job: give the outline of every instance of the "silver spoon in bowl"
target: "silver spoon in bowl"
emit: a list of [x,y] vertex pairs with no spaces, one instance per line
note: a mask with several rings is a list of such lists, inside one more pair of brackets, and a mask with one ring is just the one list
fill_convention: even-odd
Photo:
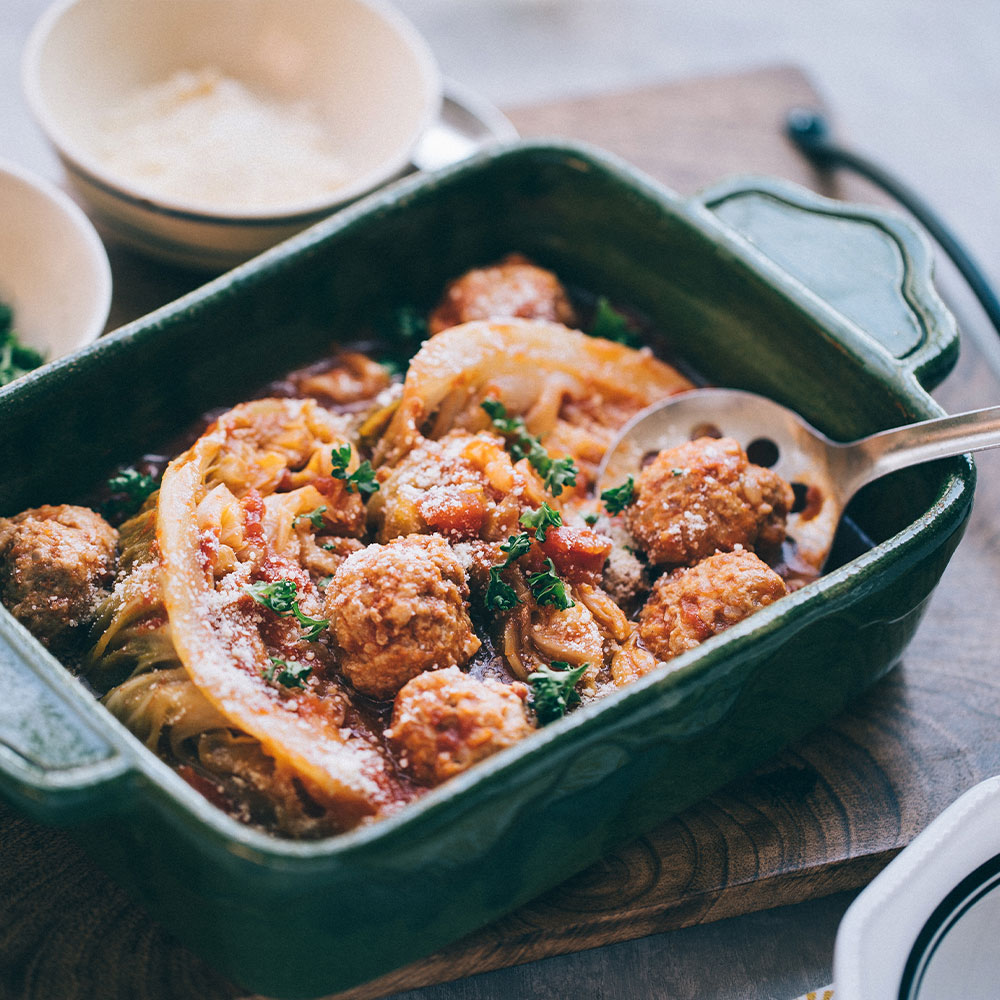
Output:
[[768,466],[793,486],[797,501],[788,520],[788,534],[796,540],[799,557],[819,570],[829,552],[844,508],[860,487],[891,472],[927,461],[1000,446],[1000,406],[924,421],[885,431],[848,443],[834,442],[805,422],[797,413],[760,395],[739,390],[712,388],[689,391],[651,405],[625,424],[605,454],[597,474],[598,490],[620,485],[629,475],[636,477],[646,461],[660,451],[702,436],[735,438],[755,464]]

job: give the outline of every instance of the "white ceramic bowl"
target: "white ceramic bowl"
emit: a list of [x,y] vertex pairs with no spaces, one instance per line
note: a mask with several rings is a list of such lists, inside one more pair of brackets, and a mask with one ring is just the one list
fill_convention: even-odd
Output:
[[[177,263],[220,271],[284,239],[405,171],[415,144],[441,111],[441,76],[426,42],[396,10],[379,0],[61,0],[38,21],[25,49],[22,81],[30,107],[95,218],[132,247]],[[270,204],[232,204],[219,207],[199,192],[164,194],[147,176],[107,166],[108,118],[148,90],[185,71],[197,74],[210,69],[279,108],[307,107],[314,124],[326,132],[343,169],[343,183],[334,189],[295,192],[287,202],[277,194]],[[275,147],[264,143],[263,157],[272,155]]]
[[835,1000],[993,1000],[1000,995],[1000,776],[975,785],[938,816],[852,903],[838,929],[834,960]]
[[0,299],[14,310],[14,327],[21,342],[41,352],[49,360],[68,354],[94,340],[103,331],[111,306],[111,273],[105,248],[83,211],[62,191],[14,164],[0,161]]

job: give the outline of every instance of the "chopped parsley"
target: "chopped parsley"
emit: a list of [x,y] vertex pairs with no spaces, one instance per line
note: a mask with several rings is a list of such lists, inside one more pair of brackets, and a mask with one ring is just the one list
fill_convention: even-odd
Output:
[[529,675],[528,679],[532,692],[529,704],[534,711],[539,723],[543,726],[563,716],[569,708],[581,701],[580,696],[574,687],[589,667],[589,663],[582,664],[578,667],[571,669],[569,663],[562,661],[554,661],[548,666],[543,666],[540,670]]
[[510,565],[513,561],[527,553],[530,549],[531,543],[531,539],[527,532],[523,532],[509,537],[507,542],[500,544],[501,550],[509,554],[508,555],[503,567]]
[[13,312],[9,305],[0,302],[0,386],[5,385],[43,364],[45,359],[41,353],[21,343],[13,326]]
[[246,592],[252,596],[256,602],[282,616],[286,616],[292,613],[293,606],[297,605],[297,587],[294,581],[284,579],[270,583],[259,581],[246,588]]
[[330,542],[322,544],[321,548],[326,551],[334,551],[335,547],[334,543]]
[[599,515],[595,513],[589,513],[583,516],[583,520],[588,526],[592,527],[596,524],[599,519]]
[[[527,458],[528,462],[543,479],[547,480],[553,461],[546,450],[540,443],[538,439],[524,432],[509,442],[509,448],[513,458],[517,461],[523,458]],[[549,489],[556,496],[561,490],[554,491]],[[546,488],[548,488],[548,484],[546,480]]]
[[548,527],[560,527],[563,523],[560,513],[552,508],[547,502],[543,502],[540,508],[534,511],[526,512],[521,515],[519,521],[522,526],[534,530],[535,538],[540,542],[544,542],[546,538]]
[[258,603],[282,617],[294,616],[304,631],[303,638],[308,641],[314,641],[329,624],[329,620],[312,618],[304,613],[299,606],[297,595],[297,587],[294,581],[284,579],[271,583],[259,581],[243,589]]
[[[489,581],[484,600],[487,608],[504,611],[510,610],[519,603],[516,591],[501,579],[501,573],[517,559],[526,554],[531,549],[531,536],[525,531],[508,538],[499,548],[508,555],[505,561],[492,567],[489,572]],[[545,562],[545,569],[528,577],[527,582],[538,605],[553,605],[561,611],[573,606],[575,602],[569,598],[565,583],[556,575],[554,563],[549,557]],[[534,529],[536,539],[544,541],[548,526],[561,526],[563,522],[559,513],[544,503],[537,511],[523,513],[519,521],[526,527]]]
[[671,470],[671,475],[674,477],[679,477],[684,475],[688,470],[684,468],[678,467],[673,467]]
[[347,492],[354,492],[354,487],[365,502],[379,490],[379,483],[376,481],[374,471],[369,461],[365,460],[354,473],[347,477],[346,484]]
[[614,515],[619,513],[627,506],[634,502],[636,495],[634,478],[630,475],[625,482],[617,487],[606,490],[601,493],[601,498],[608,513]]
[[507,439],[507,446],[516,462],[525,458],[542,478],[546,489],[554,496],[559,496],[566,486],[574,486],[577,480],[578,470],[571,458],[553,459],[542,445],[538,438],[528,433],[522,418],[508,416],[505,406],[499,400],[486,399],[481,402],[481,407],[489,416],[495,429]]
[[408,343],[417,343],[426,339],[429,335],[429,329],[427,319],[421,311],[412,305],[403,305],[393,311],[391,324],[396,337]]
[[328,508],[324,505],[320,505],[311,511],[306,513],[300,514],[293,518],[293,527],[297,525],[299,521],[304,519],[310,522],[314,530],[319,531],[323,525],[323,515]]
[[589,331],[590,335],[612,341],[634,348],[641,346],[641,340],[638,334],[633,328],[626,317],[612,306],[606,297],[602,296],[597,301],[594,317]]
[[361,497],[363,501],[367,501],[373,494],[379,490],[379,485],[375,478],[375,474],[370,462],[365,459],[353,473],[347,474],[347,468],[352,458],[352,449],[350,443],[339,447],[334,447],[331,452],[333,467],[331,474],[334,478],[344,480],[347,493],[357,492]]
[[303,613],[296,603],[293,613],[297,621],[305,630],[303,637],[306,641],[314,641],[329,624],[329,620],[325,619],[314,619]]
[[576,486],[578,470],[571,458],[565,457],[551,461],[551,465],[544,475],[545,486],[554,496],[558,496],[566,486]]
[[498,400],[491,398],[486,398],[479,404],[491,419],[496,430],[505,435],[510,434],[519,434],[523,431],[525,426],[522,417],[508,417],[506,407]]
[[489,581],[484,600],[487,608],[502,611],[512,610],[519,602],[516,591],[509,585],[501,579],[500,574],[507,567],[507,562],[491,567],[489,571]]
[[287,688],[304,688],[306,679],[312,674],[312,666],[285,660],[281,658],[271,656],[270,665],[262,670],[262,675],[268,682],[275,682]]
[[105,506],[109,516],[127,517],[136,512],[150,495],[157,490],[159,484],[155,478],[132,467],[127,467],[107,480],[107,486],[114,498]]
[[332,448],[331,453],[331,458],[333,467],[332,474],[335,478],[345,479],[347,475],[346,469],[350,463],[352,456],[352,449],[350,444],[345,444],[341,446]]
[[512,610],[519,602],[516,591],[502,579],[500,574],[514,561],[529,551],[531,544],[531,537],[525,532],[508,537],[507,543],[502,543],[500,547],[503,552],[507,553],[507,557],[503,563],[491,567],[489,574],[489,581],[484,600],[487,608],[503,611]]
[[545,569],[528,577],[527,582],[538,605],[551,605],[560,610],[566,610],[576,604],[568,595],[565,582],[560,579],[556,573],[553,561],[549,558],[545,560]]

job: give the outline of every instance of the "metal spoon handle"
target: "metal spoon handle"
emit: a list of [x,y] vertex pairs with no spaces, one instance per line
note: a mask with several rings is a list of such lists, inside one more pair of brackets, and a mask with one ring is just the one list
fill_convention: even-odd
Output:
[[867,483],[891,472],[927,461],[1000,446],[1000,406],[929,420],[875,434],[844,446],[841,455],[843,483],[850,485],[851,494]]

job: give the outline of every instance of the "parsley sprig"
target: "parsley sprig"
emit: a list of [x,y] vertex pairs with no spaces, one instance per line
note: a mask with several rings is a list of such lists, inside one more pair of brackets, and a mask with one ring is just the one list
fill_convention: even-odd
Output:
[[605,296],[601,296],[597,301],[593,320],[589,331],[590,335],[612,341],[634,348],[641,346],[641,339],[624,315],[613,307]]
[[127,467],[107,480],[107,486],[113,495],[112,499],[106,506],[106,513],[110,516],[126,517],[136,512],[150,495],[157,490],[159,485],[157,479],[132,467]]
[[309,521],[316,532],[323,527],[323,515],[327,510],[326,505],[321,505],[308,512],[300,514],[294,517],[292,523],[294,528],[299,522],[304,519]]
[[394,310],[389,319],[390,328],[395,335],[393,339],[400,339],[410,344],[416,344],[428,338],[429,330],[427,318],[418,308],[412,305],[403,305]]
[[519,602],[516,591],[511,586],[501,579],[500,573],[507,567],[507,562],[491,567],[489,571],[489,580],[484,599],[487,608],[500,611],[508,611],[516,607]]
[[601,498],[609,514],[615,515],[619,513],[627,506],[633,503],[636,498],[636,492],[634,478],[630,475],[626,481],[617,487],[606,490],[601,493]]
[[331,475],[335,478],[344,480],[347,493],[357,492],[365,502],[379,489],[379,485],[375,478],[375,474],[370,462],[365,459],[353,473],[347,474],[347,468],[352,458],[352,449],[350,444],[345,444],[339,447],[334,447],[331,452],[333,467]]
[[516,462],[525,457],[542,478],[546,489],[554,496],[559,496],[567,486],[576,486],[578,470],[571,457],[553,459],[542,445],[538,438],[528,433],[522,418],[508,416],[505,406],[498,400],[490,398],[482,401],[480,405],[490,418],[494,428],[507,439],[507,446]]
[[576,604],[568,595],[565,582],[559,578],[555,571],[555,567],[550,557],[545,560],[545,569],[528,577],[527,582],[538,605],[553,605],[559,610],[566,610]]
[[263,668],[262,675],[268,682],[275,682],[287,688],[305,688],[305,682],[312,672],[312,666],[271,656],[270,661],[270,666]]
[[522,433],[525,429],[524,420],[519,417],[508,417],[506,407],[498,399],[488,398],[482,401],[480,405],[490,418],[496,430],[503,435],[516,435]]
[[489,581],[484,599],[487,608],[502,611],[512,610],[519,602],[516,591],[501,578],[501,573],[513,562],[529,551],[531,546],[531,539],[527,532],[522,532],[508,538],[500,547],[507,555],[505,561],[490,568],[489,573]]
[[531,542],[530,536],[525,532],[521,532],[516,535],[509,537],[507,542],[500,544],[500,549],[508,554],[504,566],[510,565],[514,561],[524,555],[530,550]]
[[580,696],[574,687],[589,667],[589,663],[582,664],[578,667],[571,669],[569,663],[562,661],[552,661],[551,665],[545,666],[529,675],[528,680],[532,688],[532,694],[529,703],[541,725],[545,725],[563,716],[569,708],[581,701]]
[[[491,567],[485,601],[487,607],[503,611],[510,610],[519,603],[516,591],[501,579],[501,573],[517,559],[529,552],[533,540],[527,530],[509,537],[499,548],[508,555],[504,562]],[[574,602],[568,596],[565,583],[556,575],[552,559],[546,559],[544,570],[529,577],[527,581],[538,604],[551,604],[562,610],[574,606]],[[520,517],[520,524],[532,531],[537,541],[544,542],[548,528],[562,526],[563,522],[560,513],[544,502],[537,510],[524,512]]]
[[259,581],[243,589],[258,603],[282,617],[293,616],[304,630],[303,638],[307,641],[314,641],[329,624],[329,620],[309,617],[301,609],[298,602],[296,583],[291,580],[284,579],[269,583]]
[[558,496],[566,486],[576,486],[578,470],[571,458],[565,457],[559,459],[551,460],[551,465],[544,475],[545,486],[554,496]]
[[523,513],[520,517],[519,521],[521,525],[534,531],[535,537],[539,542],[544,542],[546,538],[548,527],[559,527],[563,525],[561,514],[543,501],[542,505],[537,510]]
[[41,353],[21,343],[13,326],[13,312],[9,305],[0,302],[0,387],[43,364],[45,359]]

